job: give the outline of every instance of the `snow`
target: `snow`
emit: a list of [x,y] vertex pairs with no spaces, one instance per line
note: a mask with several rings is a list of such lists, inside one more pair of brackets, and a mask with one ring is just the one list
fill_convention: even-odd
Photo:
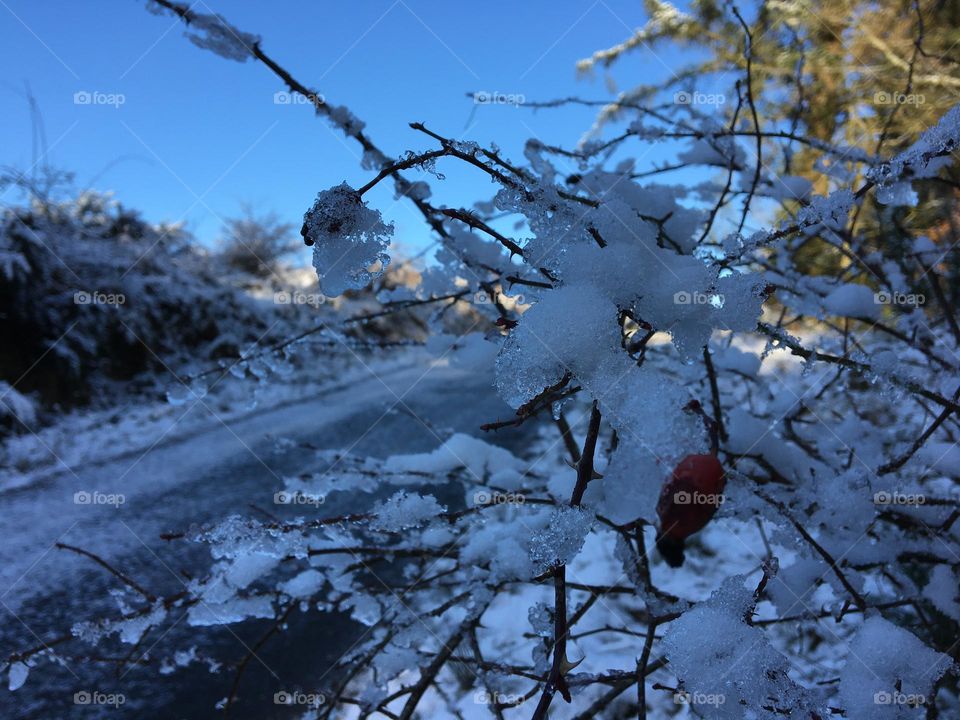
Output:
[[391,258],[386,252],[394,226],[385,224],[379,211],[370,209],[354,189],[344,183],[319,193],[313,205],[304,215],[305,236],[313,242],[313,263],[319,279],[321,292],[335,298],[350,289],[362,289],[384,273]]
[[[162,675],[169,675],[173,673],[178,669],[187,667],[192,663],[199,659],[196,645],[187,649],[175,652],[172,658],[164,658],[158,672]],[[210,664],[210,671],[214,672],[214,665]]]
[[433,496],[422,496],[417,493],[409,494],[405,491],[401,490],[374,508],[373,512],[375,519],[371,524],[372,529],[388,532],[394,532],[422,525],[427,521],[446,511],[446,507],[439,504]]
[[308,569],[303,571],[290,580],[280,584],[277,588],[285,594],[297,599],[307,599],[318,593],[325,581],[325,576],[321,573],[312,569]]
[[22,425],[28,427],[34,426],[37,418],[37,410],[33,402],[4,381],[0,381],[0,418],[10,417]]
[[459,468],[465,468],[470,476],[482,482],[495,472],[515,471],[522,472],[526,469],[527,464],[503,448],[463,433],[455,433],[435,450],[429,453],[408,455],[397,455],[389,457],[384,464],[385,471],[400,473],[420,473],[432,475],[440,475]]
[[[415,353],[404,357],[369,360],[366,368],[344,368],[342,363],[328,355],[329,363],[320,374],[313,368],[298,371],[289,377],[272,379],[267,394],[256,388],[254,392],[259,401],[251,407],[249,385],[227,381],[220,382],[202,404],[193,397],[184,408],[173,406],[166,402],[144,400],[119,412],[114,408],[103,410],[82,409],[61,415],[58,422],[29,434],[13,435],[0,444],[0,490],[26,486],[58,474],[69,473],[68,468],[80,474],[86,466],[142,456],[153,446],[161,447],[192,438],[197,438],[253,418],[268,418],[272,412],[291,406],[308,404],[339,389],[369,380],[371,371],[384,378],[421,361]],[[287,422],[273,427],[290,427]]]
[[[242,62],[252,56],[252,49],[260,40],[259,36],[243,32],[232,26],[220,14],[207,14],[194,11],[193,6],[179,5],[184,14],[184,19],[187,24],[184,34],[192,43],[201,48],[206,49],[226,59]],[[147,10],[155,14],[174,14],[173,11],[151,0],[147,0]]]
[[223,16],[212,14],[191,13],[190,24],[185,34],[188,39],[197,46],[211,51],[224,58],[242,62],[253,56],[253,47],[260,42],[259,36],[239,31],[224,20]]
[[273,618],[275,614],[271,598],[266,595],[246,598],[237,598],[225,603],[206,603],[202,602],[190,608],[187,617],[188,623],[193,626],[204,626],[225,625],[240,622],[250,618]]
[[[492,584],[513,580],[530,578],[534,573],[534,566],[529,557],[529,551],[515,532],[506,533],[500,524],[492,524],[479,528],[470,534],[460,552],[461,560],[474,569],[474,573],[486,578]],[[480,565],[488,566],[487,570],[476,570]]]
[[850,643],[846,664],[840,674],[839,696],[849,720],[890,720],[917,716],[913,707],[924,705],[927,699],[932,699],[933,684],[953,665],[950,657],[932,650],[911,633],[877,615],[865,621]]
[[[235,591],[245,589],[255,580],[273,569],[281,559],[271,554],[262,554],[254,552],[247,552],[243,554],[237,554],[225,569],[222,575],[224,583],[229,589],[228,594],[232,595]],[[210,599],[210,592],[205,592],[204,597]]]
[[933,603],[936,608],[949,617],[960,622],[960,582],[955,571],[947,565],[937,565],[932,571],[928,582],[923,590],[923,595]]
[[736,372],[749,377],[754,377],[758,374],[761,364],[761,358],[756,354],[743,350],[731,345],[717,352],[715,351],[712,359],[716,368]]
[[815,225],[822,224],[830,228],[842,228],[845,224],[854,202],[853,193],[848,189],[841,189],[828,196],[816,196],[811,199],[808,205],[802,208],[798,214],[798,219],[802,225]]
[[918,196],[910,182],[902,181],[880,187],[877,189],[876,196],[878,202],[885,205],[915,207],[918,202]]
[[879,318],[881,306],[876,300],[874,292],[867,286],[858,284],[846,283],[836,287],[824,298],[823,305],[830,314],[848,317],[865,318]]
[[692,164],[714,165],[726,168],[731,165],[742,166],[745,156],[744,150],[729,137],[712,137],[708,138],[695,140],[690,148],[678,155],[678,160]]
[[768,584],[769,595],[780,616],[789,616],[799,614],[811,613],[819,607],[814,598],[820,584],[831,571],[820,559],[810,558],[800,558],[787,567],[781,567],[778,573]]
[[697,713],[716,718],[741,718],[749,716],[772,719],[781,716],[776,708],[785,707],[801,716],[813,713],[826,714],[822,696],[795,683],[790,677],[790,663],[771,644],[760,629],[747,625],[744,618],[752,608],[751,592],[743,586],[744,577],[736,576],[727,579],[715,593],[671,624],[663,639],[671,669],[689,695],[689,703],[697,707]]
[[120,622],[111,627],[111,631],[118,632],[120,640],[125,643],[132,645],[138,644],[148,628],[159,626],[164,620],[168,612],[161,604],[156,604],[149,613],[139,617]]
[[782,200],[806,200],[811,194],[813,187],[812,182],[807,178],[800,176],[786,175],[788,176],[778,176],[767,180],[768,188],[768,194],[772,197]]
[[816,712],[822,717],[827,715],[823,697],[795,683],[790,677],[791,666],[787,658],[777,652],[759,628],[747,625],[744,618],[752,609],[752,593],[743,586],[743,576],[730,577],[706,602],[698,604],[669,626],[663,640],[670,666],[698,713],[714,718],[738,719],[751,716],[770,719],[782,717],[777,708],[785,708],[800,717]]
[[[71,629],[72,636],[92,645],[95,645],[108,635],[117,634],[121,642],[132,645],[136,645],[148,628],[155,627],[163,623],[168,614],[166,609],[161,602],[156,602],[151,606],[147,607],[144,612],[113,620],[109,619],[99,622],[86,621],[75,623]],[[121,601],[121,610],[126,607]]]
[[656,518],[656,506],[666,471],[666,465],[661,463],[655,454],[628,436],[604,470],[604,483],[591,483],[584,498],[591,502],[597,501],[605,516],[616,523],[625,524],[640,518],[653,522]]
[[29,674],[29,668],[24,662],[14,662],[9,666],[8,677],[8,690],[15,691],[22,687],[25,683]]
[[539,572],[543,572],[557,565],[564,565],[570,563],[581,549],[587,536],[595,522],[593,514],[579,507],[564,507],[552,511],[546,521],[545,527],[533,533],[528,542],[530,557]]
[[[587,378],[611,356],[619,345],[615,306],[593,287],[564,287],[553,292],[525,313],[519,326],[509,335],[497,360],[497,387],[502,398],[511,406],[518,407],[529,401],[546,388],[557,383],[567,370]],[[578,307],[581,311],[570,317],[569,307]]]
[[881,189],[888,189],[900,182],[901,178],[908,174],[917,177],[925,177],[943,166],[942,156],[946,156],[955,149],[960,141],[960,104],[951,108],[941,117],[936,126],[925,131],[914,144],[891,160],[872,168],[868,174],[868,179],[876,182]]
[[951,477],[960,477],[960,447],[951,442],[928,442],[918,453],[921,459],[926,462],[927,466],[932,470]]

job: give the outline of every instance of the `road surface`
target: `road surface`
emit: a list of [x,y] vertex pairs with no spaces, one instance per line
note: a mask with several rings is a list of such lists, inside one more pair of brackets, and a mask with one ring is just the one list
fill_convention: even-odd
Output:
[[[0,553],[0,656],[5,657],[63,632],[75,622],[117,610],[109,592],[120,583],[90,560],[54,547],[58,541],[94,552],[158,595],[183,589],[183,572],[200,574],[210,562],[204,547],[159,539],[161,533],[215,520],[232,513],[255,514],[250,504],[270,507],[284,475],[298,473],[316,458],[309,446],[381,457],[432,450],[454,430],[480,436],[479,424],[513,414],[495,395],[491,376],[417,362],[361,376],[359,380],[312,398],[227,423],[213,421],[205,431],[110,460],[110,448],[104,448],[101,461],[48,475],[38,482],[0,494],[3,508]],[[210,673],[199,664],[165,677],[157,672],[158,655],[193,644],[230,662],[240,660],[265,630],[262,622],[206,629],[191,627],[179,621],[148,657],[153,666],[132,669],[70,658],[60,669],[45,661],[31,673],[24,687],[12,693],[0,688],[0,717],[31,719],[105,717],[173,720],[214,717],[213,703],[228,694],[233,672]],[[293,711],[272,702],[277,683],[305,687],[324,674],[362,629],[347,618],[313,612],[293,614],[289,631],[258,654],[264,663],[250,663],[238,704],[231,718],[293,718]],[[123,693],[123,706],[76,705],[75,692]],[[520,452],[525,433],[500,432],[485,438]],[[353,510],[334,496],[323,509],[324,516]],[[108,504],[76,503],[76,493],[84,493]],[[290,438],[299,444],[282,450],[275,438]]]

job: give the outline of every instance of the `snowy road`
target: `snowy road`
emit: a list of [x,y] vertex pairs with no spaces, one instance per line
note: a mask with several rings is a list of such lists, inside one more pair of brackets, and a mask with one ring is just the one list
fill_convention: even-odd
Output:
[[[479,424],[513,414],[491,391],[491,376],[418,362],[375,372],[361,369],[358,379],[315,397],[228,423],[214,421],[205,431],[172,441],[168,439],[143,453],[123,453],[119,458],[49,475],[39,482],[1,494],[4,543],[0,549],[0,612],[6,617],[0,629],[2,655],[39,644],[40,640],[64,632],[74,622],[116,607],[108,594],[119,582],[88,559],[54,547],[59,542],[93,551],[158,595],[182,590],[184,574],[202,570],[208,557],[203,550],[186,543],[162,541],[160,534],[235,513],[255,514],[252,504],[274,511],[273,494],[283,487],[282,477],[303,471],[318,449],[350,449],[353,453],[379,456],[432,450],[454,430],[479,435]],[[20,718],[90,717],[197,718],[212,716],[212,703],[226,694],[232,674],[210,675],[198,668],[161,678],[154,668],[132,672],[70,659],[61,670],[44,663],[16,693],[0,693],[0,716]],[[295,646],[263,651],[261,667],[251,667],[244,686],[251,695],[264,694],[272,673],[293,684],[315,679],[346,647],[357,629],[346,619],[314,614],[290,621],[299,647],[311,649],[301,654]],[[263,628],[216,628],[200,632],[180,622],[165,641],[181,636],[230,660],[241,658]],[[81,690],[124,693],[126,702],[121,708],[73,705],[73,694]],[[252,703],[235,717],[291,717],[284,707]],[[349,510],[349,499],[332,500],[321,510],[326,516]],[[507,444],[523,442],[523,435],[502,433],[486,439]],[[282,448],[275,439],[290,438],[299,444]]]

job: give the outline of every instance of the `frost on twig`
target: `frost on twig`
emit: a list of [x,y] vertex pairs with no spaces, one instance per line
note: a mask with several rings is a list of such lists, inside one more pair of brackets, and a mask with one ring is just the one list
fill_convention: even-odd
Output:
[[211,14],[199,13],[185,6],[158,3],[154,0],[148,0],[147,9],[151,12],[159,14],[165,10],[178,13],[188,25],[184,34],[193,44],[227,59],[243,62],[254,56],[254,48],[261,41],[259,36],[241,31],[230,24],[220,14]]
[[313,245],[313,263],[318,275],[321,290],[328,296],[337,297],[347,290],[361,289],[385,272],[391,258],[386,252],[393,229],[392,224],[385,224],[379,212],[369,208],[355,190],[345,183],[319,193],[313,205],[305,214],[302,233],[306,242]]

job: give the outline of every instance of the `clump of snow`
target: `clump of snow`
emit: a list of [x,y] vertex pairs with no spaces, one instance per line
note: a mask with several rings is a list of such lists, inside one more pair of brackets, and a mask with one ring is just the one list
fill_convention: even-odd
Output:
[[407,473],[412,472],[437,475],[464,467],[473,479],[484,480],[492,473],[510,470],[522,472],[527,464],[503,448],[462,433],[456,433],[449,438],[438,448],[430,453],[392,456],[384,462],[383,469],[388,472]]
[[[586,496],[586,500],[597,502],[605,516],[614,522],[624,524],[641,518],[651,522],[656,521],[656,507],[667,470],[655,454],[632,436],[628,434],[621,443],[604,472],[603,483],[590,483]],[[668,418],[668,413],[663,413]]]
[[874,293],[868,286],[850,283],[846,283],[837,286],[824,298],[823,305],[830,314],[847,317],[864,318],[875,318],[879,317],[881,306],[877,301]]
[[584,542],[594,523],[594,515],[580,507],[562,507],[552,511],[547,519],[545,527],[534,533],[529,540],[529,553],[532,561],[541,573],[552,567],[569,563],[583,547]]
[[960,447],[951,442],[929,442],[917,453],[928,465],[930,469],[952,477],[960,477]]
[[355,136],[364,129],[365,123],[358,118],[345,106],[332,106],[328,106],[328,115],[331,122],[349,136]]
[[960,622],[960,579],[955,571],[948,565],[937,565],[932,571],[928,582],[923,591],[923,595],[932,602],[935,607],[947,616]]
[[231,624],[243,621],[250,618],[273,618],[275,614],[271,597],[265,596],[244,597],[237,597],[227,602],[218,604],[201,602],[191,607],[188,613],[188,623],[193,626],[209,626]]
[[513,407],[520,407],[546,388],[555,384],[569,371],[586,379],[610,363],[620,345],[616,307],[593,287],[572,286],[557,289],[528,311],[506,341],[497,362],[497,387],[503,399]]
[[689,149],[678,154],[678,159],[689,164],[702,164],[719,166],[725,168],[730,166],[739,167],[743,165],[745,154],[742,148],[730,136],[721,136],[699,139],[695,140]]
[[351,618],[367,626],[372,626],[382,617],[383,609],[379,602],[375,597],[359,594],[355,594],[346,599],[343,604],[343,608],[351,609]]
[[830,571],[821,560],[810,558],[800,558],[788,567],[780,569],[775,577],[770,580],[767,587],[767,593],[781,616],[786,616],[811,613],[817,609],[813,597],[818,588],[818,584],[823,581]]
[[918,200],[918,196],[911,183],[907,181],[902,181],[878,187],[876,191],[875,196],[878,202],[885,205],[898,206],[906,206],[913,207],[917,205]]
[[479,566],[488,566],[486,572],[482,573],[491,583],[495,583],[528,578],[534,573],[534,567],[529,557],[528,547],[523,544],[516,531],[510,532],[498,523],[491,523],[475,529],[470,533],[460,553],[461,562],[474,569],[475,574]]
[[189,22],[185,35],[192,43],[201,48],[209,50],[222,57],[228,59],[243,62],[252,57],[254,46],[260,42],[260,37],[249,33],[243,32],[232,26],[220,14],[203,14],[190,11]]
[[8,673],[8,687],[10,691],[16,691],[24,685],[29,674],[29,667],[24,663],[20,661],[11,663]]
[[[175,652],[172,658],[164,658],[159,669],[160,674],[165,675],[171,675],[176,669],[187,667],[192,663],[198,659],[197,646],[192,646],[186,650],[180,650]],[[208,660],[208,664],[211,668],[211,672],[214,672],[213,667]]]
[[78,622],[70,629],[74,636],[93,645],[97,643],[103,638],[112,634],[117,634],[122,642],[134,645],[139,642],[143,634],[151,627],[155,627],[161,624],[167,616],[167,611],[162,602],[156,602],[147,612],[124,618],[99,622]]
[[378,504],[373,511],[375,519],[371,524],[372,529],[389,532],[394,532],[418,526],[446,511],[446,507],[439,504],[433,496],[422,496],[416,493],[409,494],[405,491],[401,490],[385,501]]
[[322,293],[335,298],[347,290],[364,288],[384,273],[390,262],[390,257],[386,252],[393,230],[392,224],[385,224],[379,211],[368,208],[358,193],[344,182],[333,188],[320,192],[313,205],[304,215],[304,236],[314,244],[313,260]]
[[812,199],[809,204],[801,209],[798,214],[798,219],[803,226],[822,224],[830,228],[842,228],[845,224],[855,199],[853,193],[847,189],[840,189],[827,196],[817,196]]
[[875,616],[866,620],[851,642],[846,663],[840,675],[839,695],[848,720],[890,720],[918,716],[914,708],[932,701],[933,684],[952,666],[951,658],[928,647],[911,633],[879,616]]
[[748,625],[744,619],[753,607],[752,591],[744,587],[744,576],[729,577],[707,601],[697,605],[671,624],[664,637],[664,644],[671,671],[677,676],[692,705],[699,706],[697,714],[712,718],[738,720],[747,717],[767,719],[782,718],[780,708],[797,717],[828,717],[822,694],[800,686],[790,678],[791,663],[773,647],[760,628]]
[[325,578],[323,574],[316,570],[312,569],[306,569],[293,578],[279,585],[278,589],[282,592],[296,599],[303,599],[308,598],[316,594],[323,585]]
[[876,183],[880,189],[889,188],[897,184],[908,173],[916,177],[925,177],[943,167],[944,158],[955,149],[960,141],[960,105],[956,105],[946,112],[934,127],[924,132],[914,144],[891,160],[873,168],[868,173],[867,178]]
[[745,351],[731,345],[715,352],[712,359],[716,368],[736,372],[748,377],[755,377],[760,370],[761,358],[757,354]]

